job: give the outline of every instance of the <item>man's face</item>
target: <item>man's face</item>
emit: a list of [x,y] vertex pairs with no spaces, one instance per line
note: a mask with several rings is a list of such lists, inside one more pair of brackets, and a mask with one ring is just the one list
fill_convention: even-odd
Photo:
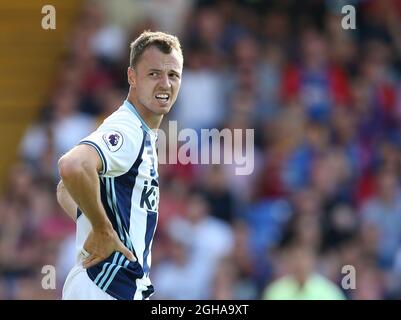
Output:
[[153,46],[146,49],[143,53],[134,69],[129,68],[128,73],[129,82],[131,86],[136,92],[137,99],[140,105],[152,113],[159,115],[167,114],[176,100],[180,86],[183,63],[182,59],[179,53],[174,48],[170,54],[163,53],[156,47]]

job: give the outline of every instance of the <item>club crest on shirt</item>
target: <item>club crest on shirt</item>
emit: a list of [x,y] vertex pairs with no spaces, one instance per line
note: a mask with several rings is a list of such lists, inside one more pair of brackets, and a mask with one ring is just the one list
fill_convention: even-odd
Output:
[[106,144],[108,148],[111,152],[115,152],[115,151],[119,150],[123,143],[123,138],[122,134],[117,131],[112,131],[108,132],[103,135],[103,139]]

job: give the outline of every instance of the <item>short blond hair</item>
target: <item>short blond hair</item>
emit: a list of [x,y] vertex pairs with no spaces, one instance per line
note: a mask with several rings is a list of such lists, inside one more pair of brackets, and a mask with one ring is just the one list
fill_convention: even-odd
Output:
[[130,67],[135,67],[143,53],[148,47],[154,46],[158,48],[162,53],[169,54],[174,48],[179,54],[183,60],[183,56],[181,46],[179,41],[177,37],[163,32],[158,31],[154,32],[147,30],[142,33],[139,37],[130,44]]

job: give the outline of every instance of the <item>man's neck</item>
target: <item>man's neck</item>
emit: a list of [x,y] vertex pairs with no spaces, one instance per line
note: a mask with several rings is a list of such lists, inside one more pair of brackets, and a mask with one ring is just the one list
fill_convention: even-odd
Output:
[[129,102],[133,105],[138,113],[146,124],[150,129],[155,130],[159,129],[161,122],[163,118],[163,115],[157,115],[148,110],[148,109],[141,104],[139,102],[136,98],[136,97],[132,95],[128,95],[127,100]]

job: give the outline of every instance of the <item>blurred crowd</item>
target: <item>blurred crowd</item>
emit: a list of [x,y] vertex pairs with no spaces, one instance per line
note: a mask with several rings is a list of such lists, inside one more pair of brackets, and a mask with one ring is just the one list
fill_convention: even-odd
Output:
[[[236,175],[233,165],[160,164],[159,168],[160,192],[159,221],[153,245],[151,278],[156,290],[156,299],[401,299],[401,151],[401,0],[333,1],[245,1],[152,0],[112,2],[92,1],[86,2],[65,45],[66,49],[46,103],[37,122],[28,129],[21,143],[19,162],[10,169],[5,191],[0,197],[0,299],[56,299],[60,297],[63,282],[75,259],[74,224],[57,205],[55,191],[58,180],[57,159],[92,131],[121,104],[127,94],[126,70],[129,59],[129,43],[145,29],[173,32],[181,39],[185,60],[181,90],[176,105],[162,125],[166,131],[169,120],[176,120],[180,128],[255,129],[255,169],[251,175]],[[341,6],[352,3],[356,9],[356,30],[344,30],[341,26]],[[42,290],[42,268],[46,265],[55,265],[57,276],[56,290]],[[130,24],[117,24],[115,13],[124,11],[129,22],[129,9],[136,13]],[[344,287],[345,266],[357,276],[354,285]]]

